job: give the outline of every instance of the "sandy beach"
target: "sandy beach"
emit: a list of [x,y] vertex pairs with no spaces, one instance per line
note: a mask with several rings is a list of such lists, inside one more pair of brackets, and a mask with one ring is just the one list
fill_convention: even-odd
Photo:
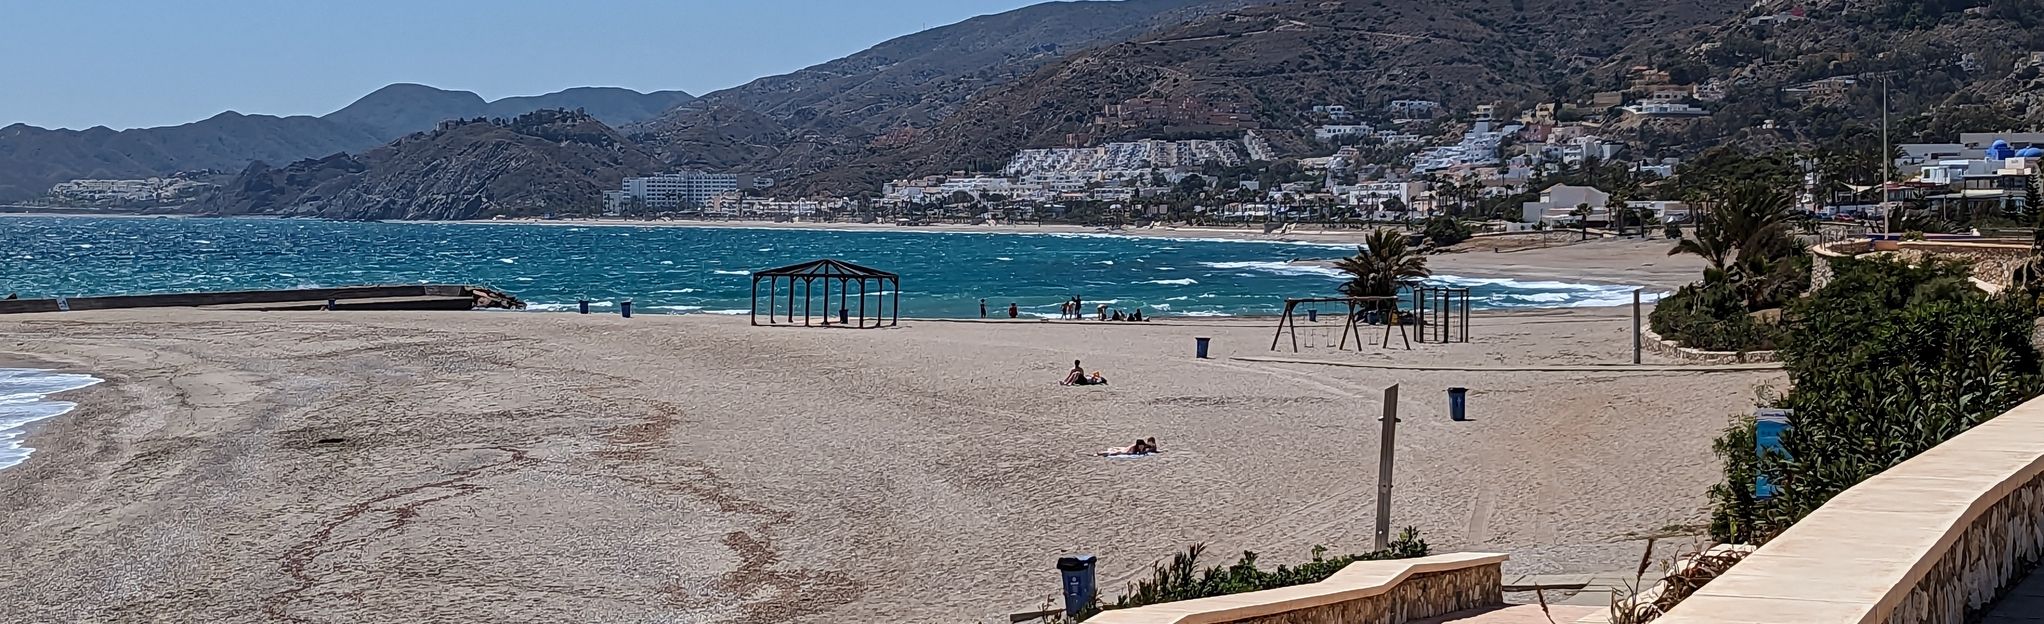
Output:
[[[1056,556],[1097,553],[1110,594],[1150,562],[1202,541],[1216,554],[1255,549],[1267,565],[1304,559],[1312,546],[1365,551],[1370,543],[1382,388],[1402,385],[1395,523],[1417,527],[1437,549],[1511,552],[1510,572],[1603,571],[1635,564],[1643,535],[1700,522],[1716,469],[1708,440],[1780,372],[1499,372],[1485,367],[1627,362],[1630,353],[1628,309],[1588,309],[1480,315],[1473,343],[1343,353],[1310,347],[1301,358],[1468,368],[1428,371],[1250,363],[1228,357],[1272,355],[1267,319],[1140,324],[906,321],[900,329],[865,331],[749,327],[741,316],[616,317],[526,313],[273,313],[143,310],[0,317],[0,360],[33,358],[108,381],[64,396],[80,409],[37,426],[31,460],[0,473],[1,604],[24,621],[411,622],[422,621],[981,622],[1036,608],[1056,589]],[[1165,453],[1140,459],[1100,459],[1096,450],[1155,435]],[[1108,387],[1066,388],[1055,384],[1075,358],[1112,379]],[[1444,391],[1471,387],[1471,422],[1449,421]],[[1214,336],[1216,360],[1192,359],[1193,335]]]

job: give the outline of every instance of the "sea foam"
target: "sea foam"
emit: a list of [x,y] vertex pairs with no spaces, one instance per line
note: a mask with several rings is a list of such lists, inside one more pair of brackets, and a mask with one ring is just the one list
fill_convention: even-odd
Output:
[[56,373],[33,369],[0,369],[0,470],[22,463],[35,449],[22,446],[18,440],[25,434],[24,428],[31,423],[66,413],[75,407],[75,403],[47,400],[48,395],[88,387],[102,381],[86,375]]

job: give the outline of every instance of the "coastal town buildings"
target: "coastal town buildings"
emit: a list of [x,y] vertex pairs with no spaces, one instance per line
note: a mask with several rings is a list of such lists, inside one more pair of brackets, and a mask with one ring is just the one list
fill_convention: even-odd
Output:
[[704,206],[703,215],[716,218],[771,221],[806,220],[825,215],[832,215],[849,212],[853,205],[850,200],[840,198],[822,199],[779,200],[754,197],[745,197],[736,193],[728,193],[711,199]]
[[1689,104],[1677,101],[1651,100],[1624,107],[1627,112],[1646,117],[1660,117],[1671,118],[1709,116],[1709,111]]
[[1330,142],[1350,137],[1369,136],[1376,132],[1373,126],[1366,124],[1351,124],[1347,125],[1324,125],[1315,129],[1315,138],[1321,141]]
[[1223,166],[1236,166],[1245,163],[1243,143],[1238,141],[1206,140],[1143,140],[1130,142],[1109,143],[1098,147],[1029,149],[1019,151],[1002,171],[1009,176],[1023,176],[1041,173],[1081,173],[1138,175],[1156,169],[1195,168],[1211,163]]
[[636,208],[664,211],[702,208],[713,198],[728,193],[765,186],[760,181],[731,174],[708,173],[694,170],[688,170],[643,177],[624,178],[621,190],[604,192],[604,203],[606,212],[616,213]]
[[1494,130],[1490,121],[1476,121],[1457,144],[1430,148],[1414,156],[1413,173],[1420,174],[1453,169],[1497,164],[1500,160],[1499,149],[1505,137],[1518,133],[1523,127],[1515,124]]
[[1572,213],[1586,203],[1595,214],[1601,214],[1609,200],[1609,194],[1594,187],[1558,184],[1541,191],[1538,200],[1522,204],[1522,221],[1529,223],[1546,223],[1573,222],[1577,217]]
[[1366,210],[1376,210],[1395,200],[1395,205],[1404,206],[1410,211],[1417,197],[1428,191],[1428,184],[1420,181],[1386,181],[1384,182],[1369,182],[1345,186],[1335,186],[1331,190],[1341,204],[1356,206]]
[[47,193],[55,203],[94,206],[162,205],[189,199],[214,185],[180,177],[153,177],[144,179],[82,179],[56,184]]
[[1394,118],[1405,119],[1424,119],[1431,118],[1437,115],[1441,109],[1440,103],[1432,100],[1395,100],[1386,105],[1386,112]]

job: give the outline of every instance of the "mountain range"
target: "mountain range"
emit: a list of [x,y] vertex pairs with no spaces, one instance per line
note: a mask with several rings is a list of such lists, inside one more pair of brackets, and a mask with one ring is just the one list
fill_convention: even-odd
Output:
[[1276,129],[1265,135],[1294,153],[1307,148],[1314,106],[1336,104],[1379,111],[1392,99],[1441,101],[1453,113],[1484,103],[1541,100],[1556,80],[1602,65],[1625,49],[1624,44],[1730,19],[1748,5],[1739,1],[1622,0],[1588,3],[1566,0],[1437,0],[1425,2],[1290,0],[1219,12],[1069,56],[1025,78],[992,88],[920,134],[914,143],[871,151],[864,157],[807,178],[810,187],[826,192],[868,188],[890,176],[941,173],[960,163],[999,162],[1020,148],[1059,146],[1075,135],[1089,141],[1195,134],[1241,135],[1241,127],[1205,128],[1196,119],[1096,126],[1094,117],[1112,105],[1145,101],[1234,113],[1250,125]]
[[[451,171],[496,171],[488,179],[603,183],[616,174],[692,167],[777,178],[780,192],[847,194],[872,191],[886,179],[964,169],[995,170],[1017,149],[1146,137],[1235,136],[1253,126],[1290,156],[1327,149],[1310,139],[1314,105],[1340,104],[1376,114],[1392,99],[1441,101],[1450,117],[1487,103],[1511,113],[1549,102],[1586,104],[1599,94],[1636,90],[1641,69],[1662,71],[1674,85],[1717,84],[1727,96],[1704,119],[1648,120],[1581,108],[1600,134],[1685,154],[1719,146],[1805,145],[1863,131],[1867,120],[1880,118],[1867,91],[1883,75],[1895,82],[1898,136],[1944,141],[1959,129],[2009,129],[2044,122],[2044,0],[1434,0],[1127,0],[1044,3],[901,37],[845,58],[701,96],[589,88],[487,103],[473,94],[394,84],[327,116],[282,118],[229,114],[185,126],[137,131],[48,131],[16,125],[0,131],[0,199],[24,196],[69,177],[129,177],[195,168],[244,169],[244,177],[197,205],[201,211],[306,214],[360,218],[461,214],[477,205],[512,207],[508,196],[452,208],[441,179]],[[543,175],[547,163],[488,161],[558,156],[511,134],[413,133],[448,119],[507,118],[538,109],[582,109],[583,134],[616,134],[621,141],[609,156],[570,150],[592,176]],[[380,163],[411,163],[409,170],[386,166],[371,185],[341,193],[320,180],[377,171]],[[1803,97],[1797,85],[1826,78],[1858,82],[1845,93]],[[494,141],[526,145],[520,150],[479,150]],[[284,193],[262,180],[299,180]],[[567,197],[556,189],[534,189],[535,196]]]
[[[894,133],[907,134],[947,117],[970,98],[996,86],[1020,79],[1068,55],[1164,26],[1249,4],[1252,0],[1125,0],[1049,2],[899,37],[845,58],[681,101],[657,115],[644,115],[651,107],[599,106],[580,96],[569,101],[551,95],[520,103],[520,107],[582,108],[602,123],[618,127],[659,162],[641,171],[686,167],[773,175],[806,176],[865,155],[869,145]],[[334,201],[324,178],[364,166],[354,158],[325,157],[330,151],[299,155],[323,157],[274,169],[269,163],[292,159],[258,158],[266,162],[187,209],[207,213],[299,214],[351,218],[417,218],[422,214],[446,214],[447,206],[415,194],[386,194],[419,203]],[[323,118],[351,128],[370,127],[389,134],[449,118],[500,117],[512,111],[476,111],[478,97],[415,85],[393,85]],[[418,153],[445,159],[441,168],[412,170],[409,186],[436,187],[448,169],[503,171],[520,163],[490,163],[480,153],[438,143],[462,138],[442,134],[389,144],[382,161],[433,160]],[[394,178],[375,175],[387,190],[407,184]],[[362,215],[363,206],[382,206],[380,215]],[[594,90],[572,89],[557,95],[586,95]],[[394,127],[376,128],[377,120],[395,120]],[[505,179],[539,179],[545,176],[508,175]]]
[[623,125],[650,119],[672,107],[695,99],[679,90],[642,93],[616,88],[577,88],[544,95],[487,101],[476,94],[412,84],[395,84],[376,90],[343,108],[323,116],[246,115],[231,111],[197,122],[173,126],[115,131],[101,126],[85,130],[45,129],[18,123],[0,129],[0,201],[20,200],[39,195],[55,183],[82,178],[138,178],[201,170],[238,171],[255,161],[279,164],[340,153],[354,153],[384,145],[407,134],[433,129],[440,121],[469,118],[508,118],[543,109],[581,109],[607,124]]

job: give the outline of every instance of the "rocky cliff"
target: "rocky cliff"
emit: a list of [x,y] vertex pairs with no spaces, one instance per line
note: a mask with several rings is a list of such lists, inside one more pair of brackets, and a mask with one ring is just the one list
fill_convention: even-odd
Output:
[[261,162],[249,166],[236,179],[185,208],[190,212],[213,215],[258,214],[357,219],[452,220],[586,211],[597,208],[602,190],[615,189],[624,177],[660,169],[651,155],[591,115],[573,111],[543,110],[508,119],[477,119],[448,122],[435,130],[409,135],[390,144],[356,155],[338,154],[324,158],[302,160],[278,169]]

